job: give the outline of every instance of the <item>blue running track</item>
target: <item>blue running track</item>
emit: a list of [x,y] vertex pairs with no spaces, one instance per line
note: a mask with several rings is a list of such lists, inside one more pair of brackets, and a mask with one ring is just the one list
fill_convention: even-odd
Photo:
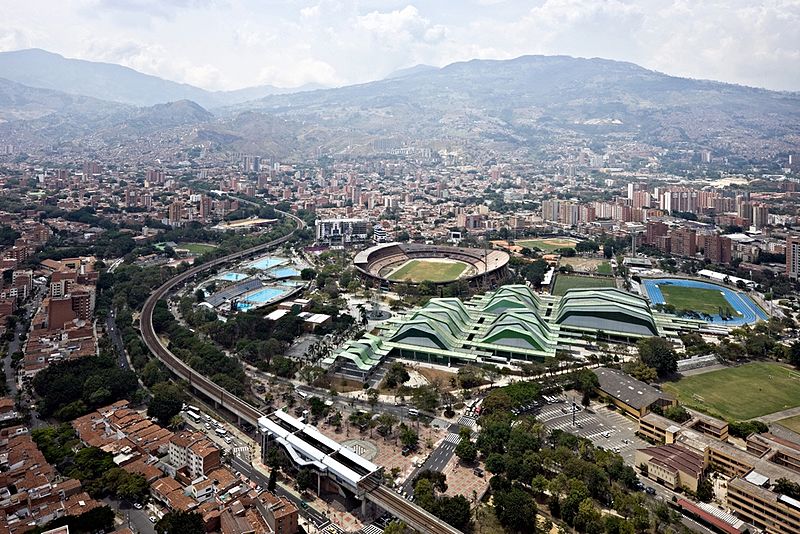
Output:
[[768,315],[747,295],[742,292],[718,285],[701,281],[670,278],[663,278],[659,279],[643,279],[642,283],[649,299],[653,305],[664,304],[665,300],[659,285],[671,285],[694,288],[715,290],[721,292],[731,307],[742,315],[725,321],[718,315],[713,315],[710,323],[737,326],[754,323],[758,320],[768,321]]

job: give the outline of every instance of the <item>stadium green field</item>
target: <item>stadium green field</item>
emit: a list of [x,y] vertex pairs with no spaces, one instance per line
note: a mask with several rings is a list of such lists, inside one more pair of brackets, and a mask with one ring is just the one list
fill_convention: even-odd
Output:
[[759,362],[685,377],[677,382],[663,384],[663,390],[677,396],[680,403],[715,416],[730,420],[745,420],[800,406],[800,373],[788,367],[773,363]]
[[556,277],[555,285],[553,291],[553,295],[563,296],[568,289],[583,288],[592,288],[617,287],[614,278],[579,276],[574,276],[559,274]]
[[667,304],[674,306],[678,310],[689,310],[701,313],[706,313],[712,315],[716,315],[720,313],[720,309],[724,310],[726,315],[733,317],[741,315],[728,302],[721,292],[710,289],[687,287],[675,285],[658,285],[661,291]]
[[516,245],[531,249],[538,248],[545,252],[551,252],[561,248],[574,248],[578,241],[574,239],[566,238],[546,238],[544,239],[521,240],[515,241]]
[[394,281],[404,281],[409,280],[416,283],[424,281],[441,282],[446,282],[455,280],[468,268],[467,264],[456,261],[437,261],[420,259],[422,260],[410,260],[398,269],[389,275],[388,279]]

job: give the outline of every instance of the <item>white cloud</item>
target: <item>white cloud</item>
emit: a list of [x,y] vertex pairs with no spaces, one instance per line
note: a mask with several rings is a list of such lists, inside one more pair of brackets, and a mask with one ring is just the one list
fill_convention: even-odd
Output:
[[438,65],[475,58],[510,58],[525,54],[562,54],[625,60],[672,74],[800,91],[800,2],[796,0],[489,0],[442,1],[436,0],[154,0],[29,0],[4,3],[0,31],[0,49],[40,47],[69,56],[120,62],[149,73],[215,88],[236,88],[263,82],[284,85],[298,83],[355,83],[380,78],[391,71],[419,63]]

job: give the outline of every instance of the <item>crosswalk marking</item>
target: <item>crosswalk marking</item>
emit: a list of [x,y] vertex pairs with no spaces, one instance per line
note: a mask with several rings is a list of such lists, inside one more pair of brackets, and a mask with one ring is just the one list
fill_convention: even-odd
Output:
[[477,422],[476,419],[466,416],[461,416],[458,421],[458,425],[470,428],[471,429],[475,428],[477,426]]
[[444,443],[449,443],[456,444],[460,443],[461,439],[461,437],[457,434],[453,433],[449,433],[446,437],[444,441]]
[[377,526],[373,524],[372,524],[365,527],[361,530],[361,533],[366,534],[383,534],[384,530]]

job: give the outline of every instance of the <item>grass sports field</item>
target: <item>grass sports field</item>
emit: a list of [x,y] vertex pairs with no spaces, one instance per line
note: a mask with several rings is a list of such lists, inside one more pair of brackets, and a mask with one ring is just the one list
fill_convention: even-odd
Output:
[[800,406],[800,373],[792,369],[778,364],[758,362],[686,377],[675,383],[663,384],[663,390],[677,396],[680,403],[729,420],[746,420],[794,407]]
[[701,313],[707,313],[711,315],[719,314],[720,309],[725,310],[727,315],[734,317],[741,315],[733,308],[720,291],[709,289],[697,288],[672,285],[658,285],[661,291],[667,304],[671,304],[678,310],[690,310]]
[[610,263],[608,262],[603,262],[597,268],[597,272],[600,274],[612,275],[612,268]]
[[553,291],[553,295],[563,296],[567,290],[577,288],[590,288],[617,287],[614,278],[579,276],[574,276],[559,274],[556,277],[555,285]]
[[468,268],[467,264],[461,262],[449,260],[410,260],[389,275],[388,279],[394,281],[400,281],[409,280],[413,282],[420,282],[428,280],[434,282],[446,282],[455,280]]
[[578,241],[574,239],[566,238],[547,238],[543,239],[519,240],[515,242],[516,245],[528,248],[530,249],[537,248],[545,252],[551,252],[561,248],[574,248]]
[[214,250],[217,246],[208,244],[200,243],[181,243],[177,247],[189,250],[191,254],[196,255],[201,255],[207,252]]

